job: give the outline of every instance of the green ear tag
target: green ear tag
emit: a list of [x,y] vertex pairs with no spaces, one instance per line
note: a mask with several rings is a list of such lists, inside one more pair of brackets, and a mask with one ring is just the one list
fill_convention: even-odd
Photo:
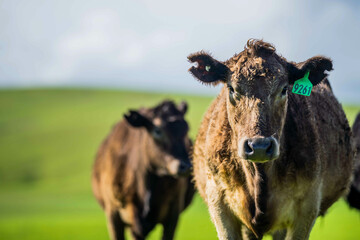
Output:
[[295,82],[292,89],[292,93],[293,93],[306,96],[310,96],[313,85],[308,78],[309,76],[309,70],[304,76],[304,77],[296,81]]

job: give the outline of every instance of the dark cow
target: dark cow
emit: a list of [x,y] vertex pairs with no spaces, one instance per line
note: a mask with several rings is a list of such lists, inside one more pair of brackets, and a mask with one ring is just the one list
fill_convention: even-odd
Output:
[[143,108],[138,111],[130,111],[121,122],[116,125],[100,147],[94,164],[92,180],[93,191],[96,198],[106,213],[109,233],[112,240],[124,239],[124,228],[128,225],[134,239],[144,239],[157,223],[161,223],[163,227],[163,239],[173,239],[179,215],[191,202],[194,192],[194,188],[189,175],[191,164],[189,157],[189,150],[191,142],[187,135],[188,125],[184,118],[188,105],[184,102],[177,106],[172,101],[164,101],[160,105],[149,109]]
[[355,148],[357,149],[357,154],[355,160],[354,178],[351,185],[350,191],[347,197],[347,200],[350,206],[356,208],[360,210],[360,112],[357,116],[352,128],[353,129],[354,139]]
[[[272,234],[277,239],[307,239],[317,217],[324,214],[329,207],[348,190],[353,164],[354,151],[352,147],[351,130],[341,106],[333,95],[326,72],[332,70],[332,63],[330,59],[320,56],[313,57],[301,63],[289,62],[278,54],[271,44],[258,40],[249,40],[243,51],[224,62],[217,61],[205,52],[199,52],[188,56],[189,61],[197,64],[188,70],[202,83],[214,85],[220,83],[224,85],[219,95],[212,103],[204,117],[194,147],[193,160],[196,185],[202,197],[207,203],[212,220],[215,224],[219,239],[261,239],[264,234]],[[310,97],[294,94],[290,91],[295,81],[304,77],[308,73],[314,87]]]

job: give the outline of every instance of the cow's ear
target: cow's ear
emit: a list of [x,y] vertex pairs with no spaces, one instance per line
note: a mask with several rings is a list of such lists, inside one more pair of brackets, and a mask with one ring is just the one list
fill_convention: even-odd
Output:
[[192,66],[189,70],[193,76],[202,82],[202,83],[215,85],[221,82],[225,82],[228,75],[229,71],[228,67],[224,64],[211,57],[209,54],[203,51],[199,51],[201,52],[194,53],[188,56],[189,63],[196,63],[198,66]]
[[183,101],[177,106],[179,107],[177,107],[180,112],[181,112],[184,116],[187,111],[188,107],[188,106],[187,102]]
[[333,67],[331,59],[325,57],[319,56],[315,56],[303,62],[295,64],[293,63],[289,63],[288,65],[289,79],[289,83],[292,84],[297,80],[304,77],[305,73],[309,71],[309,79],[314,86],[318,84],[328,76],[329,75],[325,72],[333,70]]
[[144,127],[147,129],[151,129],[151,128],[153,125],[151,121],[146,117],[139,113],[138,111],[130,110],[129,113],[125,114],[124,113],[124,117],[128,123],[132,126],[136,128],[140,127]]

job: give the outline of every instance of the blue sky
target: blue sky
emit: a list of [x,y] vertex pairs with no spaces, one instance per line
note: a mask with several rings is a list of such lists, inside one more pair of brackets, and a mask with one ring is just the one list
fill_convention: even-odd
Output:
[[292,61],[302,61],[315,55],[321,54],[332,58],[335,70],[330,73],[330,80],[336,94],[342,102],[360,103],[360,79],[358,72],[360,68],[359,48],[360,30],[360,4],[355,1],[312,1],[302,0],[288,1],[284,0],[264,1],[255,0],[247,1],[187,1],[143,0],[121,1],[100,1],[64,0],[60,1],[40,0],[0,0],[0,87],[74,86],[119,88],[190,93],[215,94],[220,89],[203,86],[196,81],[187,72],[189,65],[186,58],[188,54],[202,49],[210,51],[217,59],[224,60],[241,51],[249,38],[261,38],[274,44],[281,55]]

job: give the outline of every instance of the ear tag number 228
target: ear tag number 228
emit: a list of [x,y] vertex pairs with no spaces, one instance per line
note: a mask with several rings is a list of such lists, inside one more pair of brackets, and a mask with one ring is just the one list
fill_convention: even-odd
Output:
[[310,96],[313,85],[308,78],[309,76],[309,70],[304,76],[304,77],[296,81],[295,82],[292,89],[292,93],[293,93],[306,96]]

